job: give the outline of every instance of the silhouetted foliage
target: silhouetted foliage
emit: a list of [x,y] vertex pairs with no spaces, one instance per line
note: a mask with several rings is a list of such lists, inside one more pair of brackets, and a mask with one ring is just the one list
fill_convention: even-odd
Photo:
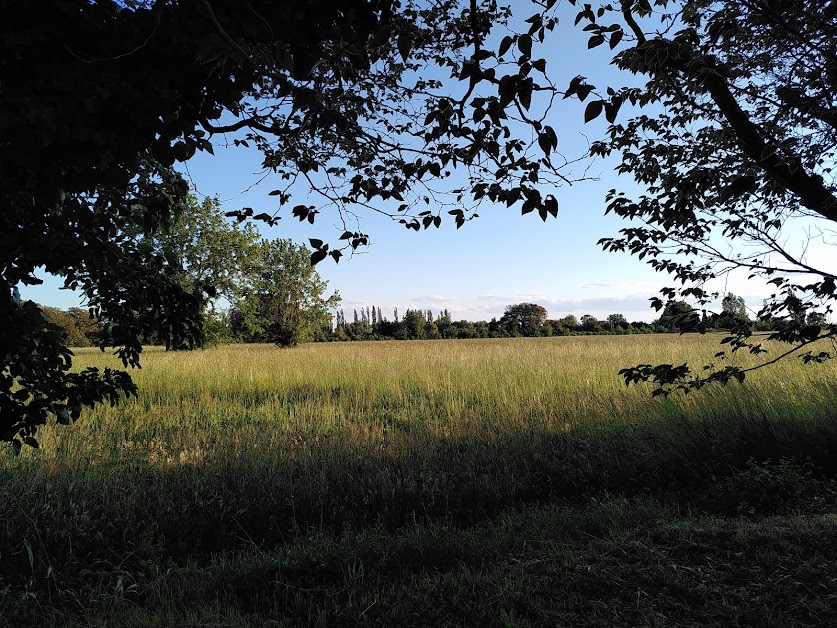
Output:
[[[676,301],[690,298],[703,307],[719,298],[705,284],[739,268],[774,285],[776,290],[758,316],[776,321],[768,338],[789,344],[787,352],[750,369],[712,364],[695,371],[688,367],[658,373],[642,368],[623,370],[627,382],[654,379],[661,395],[677,387],[687,391],[717,381],[743,380],[747,372],[792,354],[815,363],[833,357],[833,352],[811,350],[812,342],[837,336],[837,325],[808,325],[807,312],[830,314],[835,297],[837,275],[806,260],[806,246],[792,249],[788,231],[803,217],[827,232],[837,220],[837,190],[832,169],[837,145],[834,93],[837,86],[837,3],[832,1],[722,0],[621,0],[596,6],[569,1],[580,8],[577,19],[590,34],[589,48],[607,43],[616,52],[613,62],[619,69],[646,77],[644,86],[598,89],[580,76],[571,81],[565,95],[587,100],[585,121],[604,115],[610,124],[604,139],[592,143],[592,154],[621,156],[617,172],[630,175],[645,191],[634,198],[612,189],[607,196],[607,211],[633,222],[616,237],[599,241],[606,251],[626,251],[647,261],[655,270],[673,275],[677,287],[665,288],[654,304],[659,311]],[[732,351],[765,352],[751,325],[736,324],[727,340]],[[619,110],[625,102],[647,110],[617,123]]]

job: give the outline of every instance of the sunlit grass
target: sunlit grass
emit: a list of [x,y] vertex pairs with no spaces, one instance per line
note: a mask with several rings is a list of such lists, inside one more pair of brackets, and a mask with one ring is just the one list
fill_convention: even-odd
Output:
[[[814,418],[827,412],[837,384],[834,365],[804,366],[792,359],[751,375],[743,385],[720,386],[689,395],[674,395],[668,400],[650,398],[648,387],[626,387],[617,373],[619,368],[644,362],[705,363],[716,353],[718,337],[666,336],[578,337],[535,339],[318,344],[287,350],[268,345],[238,345],[192,352],[166,352],[153,348],[143,354],[143,369],[133,372],[140,391],[138,398],[87,413],[73,429],[50,428],[40,432],[44,450],[35,456],[39,461],[68,455],[113,461],[142,454],[149,461],[173,464],[252,455],[253,450],[288,458],[324,439],[337,439],[343,448],[368,448],[397,452],[406,447],[412,449],[429,439],[474,439],[525,432],[542,435],[577,430],[592,432],[615,425],[752,417],[769,420]],[[117,365],[116,358],[89,348],[77,351],[77,367]],[[753,364],[758,358],[741,355],[732,363]]]

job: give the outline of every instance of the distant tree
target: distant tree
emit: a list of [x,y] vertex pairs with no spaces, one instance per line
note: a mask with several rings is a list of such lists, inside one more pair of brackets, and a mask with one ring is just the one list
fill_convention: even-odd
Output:
[[257,248],[253,263],[257,269],[252,283],[244,288],[242,295],[235,304],[235,330],[246,339],[273,342],[281,346],[291,346],[312,340],[326,328],[330,331],[331,323],[330,309],[340,304],[340,298],[337,292],[326,298],[327,281],[322,280],[310,261],[310,251],[305,245],[296,245],[288,239],[261,242]]
[[814,327],[823,327],[827,325],[827,317],[824,312],[812,311],[808,311],[806,318],[806,325]]
[[434,321],[427,321],[425,327],[425,337],[429,339],[438,339],[442,337],[438,327]]
[[207,345],[217,345],[231,343],[237,340],[233,331],[230,314],[228,311],[211,308],[203,314],[203,323],[204,343]]
[[597,331],[599,327],[599,322],[597,318],[589,314],[585,314],[579,319],[580,326],[584,331],[591,332]]
[[361,319],[348,325],[345,330],[349,338],[352,340],[360,341],[369,340],[373,337],[374,331],[371,325],[361,317]]
[[684,301],[670,301],[665,307],[657,323],[661,327],[666,330],[684,333],[690,331],[697,331],[701,319],[699,314],[693,306]]
[[74,322],[75,326],[79,333],[85,337],[90,344],[97,346],[102,330],[100,321],[93,316],[88,309],[77,307],[71,307],[68,311]]
[[534,336],[538,334],[547,318],[548,313],[546,309],[539,305],[532,303],[524,303],[507,306],[503,315],[500,321],[500,326],[505,330],[508,335]]
[[189,195],[186,204],[169,227],[143,239],[152,243],[158,253],[168,260],[173,270],[177,272],[184,287],[192,293],[211,287],[213,295],[232,301],[238,297],[244,284],[251,279],[257,247],[263,238],[251,223],[235,224],[223,215],[218,198],[206,198],[200,203],[193,195]]
[[450,330],[452,323],[452,319],[447,309],[444,309],[435,320],[435,323],[442,338],[448,338],[452,336]]
[[72,347],[88,347],[98,343],[98,337],[101,332],[101,326],[95,318],[91,317],[88,311],[77,307],[72,308],[66,311],[51,307],[41,306],[42,311],[49,322],[61,328],[66,335],[66,343]]
[[784,322],[787,327],[796,327],[808,324],[806,313],[808,308],[805,302],[794,292],[787,295],[785,299],[785,308],[788,314]]
[[722,301],[722,312],[715,319],[713,323],[715,327],[728,330],[735,330],[743,326],[748,327],[750,322],[744,299],[730,292],[725,295]]
[[630,323],[630,329],[634,332],[649,333],[654,331],[654,326],[644,321],[634,321]]
[[413,339],[408,330],[407,325],[405,325],[404,321],[394,321],[389,324],[389,336],[397,340],[406,340]]
[[[201,203],[192,195],[188,195],[184,206],[168,228],[159,230],[152,234],[140,234],[141,243],[151,246],[154,253],[167,260],[175,279],[184,290],[197,298],[206,293],[211,298],[202,300],[201,317],[204,321],[220,297],[233,304],[243,293],[245,286],[254,281],[254,273],[259,272],[256,261],[261,236],[250,222],[244,225],[234,223],[224,216],[218,198],[205,198]],[[220,319],[215,315],[214,328]],[[185,344],[181,343],[177,348],[185,348]],[[217,339],[217,328],[213,334]]]
[[629,325],[627,320],[623,314],[616,313],[608,315],[607,320],[613,327],[614,329],[619,328],[623,329],[627,329]]
[[426,336],[426,327],[427,323],[425,313],[420,310],[408,309],[405,313],[401,322],[409,339],[424,339]]
[[491,337],[503,337],[507,336],[499,321],[496,317],[492,317],[492,318],[489,322],[489,329]]
[[565,328],[570,331],[577,331],[580,325],[578,320],[576,316],[572,315],[567,315],[559,320],[559,323]]
[[728,292],[722,300],[722,313],[737,319],[748,319],[746,304],[743,298],[732,293]]

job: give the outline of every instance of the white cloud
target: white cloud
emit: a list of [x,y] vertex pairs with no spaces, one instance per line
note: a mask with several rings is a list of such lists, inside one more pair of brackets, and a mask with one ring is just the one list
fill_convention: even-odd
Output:
[[411,302],[416,303],[421,303],[431,305],[445,306],[456,300],[452,298],[442,295],[431,295],[427,296],[412,297]]
[[621,313],[631,320],[652,320],[660,315],[650,307],[650,298],[654,293],[650,291],[622,296],[574,296],[570,297],[538,293],[522,292],[482,295],[475,297],[462,312],[462,317],[472,319],[483,319],[502,316],[505,306],[525,302],[534,302],[548,309],[550,318],[559,318],[569,314],[579,315],[588,314],[601,318],[613,313]]

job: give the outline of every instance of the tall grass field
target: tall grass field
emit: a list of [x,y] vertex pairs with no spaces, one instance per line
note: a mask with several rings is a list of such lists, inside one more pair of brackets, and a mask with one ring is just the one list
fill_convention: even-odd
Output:
[[[837,615],[837,420],[837,364],[803,365],[793,358],[749,375],[745,382],[652,399],[650,387],[626,387],[617,370],[641,363],[705,364],[718,350],[719,336],[672,335],[311,344],[288,350],[268,345],[237,345],[186,352],[146,349],[141,370],[133,372],[139,396],[89,411],[72,427],[49,426],[39,431],[40,449],[0,456],[0,625],[159,626],[812,626],[829,625]],[[75,367],[119,366],[115,357],[97,350],[77,349]],[[740,355],[727,363],[755,364],[759,357]]]

